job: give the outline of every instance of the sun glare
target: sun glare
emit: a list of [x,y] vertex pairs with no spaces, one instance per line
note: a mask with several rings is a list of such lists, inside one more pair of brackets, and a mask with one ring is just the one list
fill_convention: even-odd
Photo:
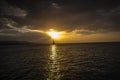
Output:
[[53,29],[50,29],[50,30],[46,32],[52,39],[61,39],[65,33],[65,31],[57,31]]
[[48,35],[52,37],[51,38],[57,39],[58,37],[59,39],[59,33],[54,31],[50,32],[48,32]]
[[51,38],[56,39],[60,38],[60,33],[54,30],[55,29],[49,29],[51,30],[46,33],[51,37]]

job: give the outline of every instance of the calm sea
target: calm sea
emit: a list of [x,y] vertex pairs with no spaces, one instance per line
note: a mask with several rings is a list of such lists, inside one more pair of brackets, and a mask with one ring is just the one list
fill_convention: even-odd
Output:
[[0,80],[120,80],[120,43],[91,43],[87,44],[73,44],[45,45],[4,45],[0,46]]

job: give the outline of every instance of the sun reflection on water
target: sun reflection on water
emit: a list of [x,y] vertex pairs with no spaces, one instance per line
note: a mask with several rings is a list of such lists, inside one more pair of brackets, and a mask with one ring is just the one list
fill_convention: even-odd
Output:
[[60,65],[58,60],[58,56],[56,52],[56,45],[52,45],[51,48],[51,53],[49,57],[50,59],[49,64],[48,62],[49,68],[49,72],[47,80],[60,80],[61,75],[60,74]]

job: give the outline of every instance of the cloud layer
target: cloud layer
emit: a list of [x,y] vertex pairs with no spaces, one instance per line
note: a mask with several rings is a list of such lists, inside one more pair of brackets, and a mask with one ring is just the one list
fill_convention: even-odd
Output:
[[25,40],[30,38],[32,41],[32,35],[36,40],[39,36],[39,39],[43,40],[47,38],[45,37],[49,38],[43,32],[47,30],[52,28],[64,31],[71,32],[69,33],[74,32],[77,34],[84,34],[86,35],[100,33],[116,32],[120,32],[120,22],[119,24],[120,18],[120,4],[118,0],[103,0],[105,1],[97,0],[98,1],[94,0],[1,0],[0,3],[0,37],[2,37],[2,39],[6,39],[8,38],[17,40],[19,36],[19,38]]

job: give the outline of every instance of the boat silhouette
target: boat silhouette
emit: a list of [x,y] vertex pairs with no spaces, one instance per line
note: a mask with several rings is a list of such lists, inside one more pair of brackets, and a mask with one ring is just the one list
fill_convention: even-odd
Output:
[[54,46],[55,43],[54,38],[52,43]]

